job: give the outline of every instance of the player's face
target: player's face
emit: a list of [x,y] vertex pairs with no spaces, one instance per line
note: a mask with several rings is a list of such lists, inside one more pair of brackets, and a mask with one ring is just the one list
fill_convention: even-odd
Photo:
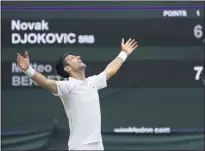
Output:
[[68,55],[70,56],[68,56],[65,58],[67,63],[68,63],[70,68],[71,68],[71,70],[75,72],[85,68],[86,66],[82,61],[80,56]]

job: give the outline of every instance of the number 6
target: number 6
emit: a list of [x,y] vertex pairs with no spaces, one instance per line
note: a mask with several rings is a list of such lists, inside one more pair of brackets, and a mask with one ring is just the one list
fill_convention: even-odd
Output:
[[202,26],[198,24],[198,26],[197,24],[194,28],[194,36],[197,38],[201,38],[203,35],[203,30],[202,32],[203,28]]

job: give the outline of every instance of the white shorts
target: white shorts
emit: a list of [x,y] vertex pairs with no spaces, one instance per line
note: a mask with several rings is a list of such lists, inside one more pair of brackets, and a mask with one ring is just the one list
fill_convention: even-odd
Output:
[[102,142],[94,142],[96,143],[91,143],[84,145],[83,146],[72,149],[70,150],[104,150],[104,147]]

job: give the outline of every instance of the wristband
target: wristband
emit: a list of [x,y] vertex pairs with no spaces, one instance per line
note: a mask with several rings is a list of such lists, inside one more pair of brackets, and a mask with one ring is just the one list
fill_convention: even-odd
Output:
[[126,60],[127,56],[126,52],[122,51],[121,51],[118,56],[120,58],[124,61],[123,62]]
[[35,71],[29,64],[29,68],[25,71],[23,71],[28,77],[32,77],[35,73]]

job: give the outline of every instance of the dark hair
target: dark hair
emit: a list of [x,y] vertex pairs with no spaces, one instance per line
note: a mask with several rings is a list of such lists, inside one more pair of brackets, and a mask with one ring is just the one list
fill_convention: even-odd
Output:
[[70,55],[70,53],[65,53],[61,56],[60,56],[56,64],[56,68],[57,74],[61,76],[61,77],[68,78],[69,76],[69,75],[64,69],[64,67],[68,65],[68,64],[65,60],[66,57]]

